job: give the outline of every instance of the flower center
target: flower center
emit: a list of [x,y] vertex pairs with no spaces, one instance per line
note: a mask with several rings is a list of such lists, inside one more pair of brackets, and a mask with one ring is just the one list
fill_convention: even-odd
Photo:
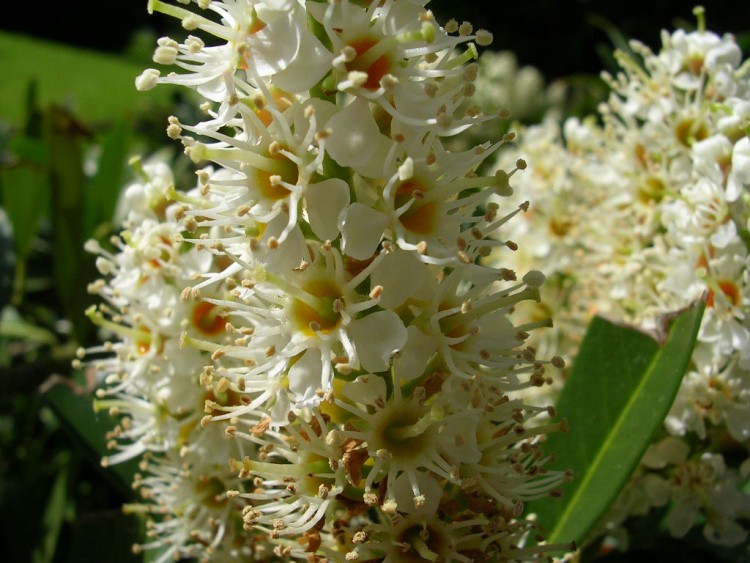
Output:
[[396,189],[394,201],[394,205],[396,209],[407,203],[412,198],[416,198],[411,206],[399,216],[399,220],[404,227],[411,232],[423,235],[433,232],[436,222],[438,207],[435,202],[426,202],[421,200],[422,196],[428,189],[424,184],[415,178],[411,178],[400,183]]
[[695,142],[703,140],[707,138],[709,134],[708,128],[704,122],[691,117],[682,120],[675,126],[675,135],[679,142],[686,147],[691,147]]
[[[740,292],[736,284],[730,280],[719,280],[717,283],[718,288],[734,308],[740,304]],[[706,304],[707,307],[714,307],[716,291],[711,287],[708,294]]]
[[426,447],[433,443],[434,438],[433,433],[428,431],[433,425],[433,420],[430,412],[424,412],[424,408],[416,408],[414,404],[409,403],[404,405],[385,409],[375,424],[373,435],[377,437],[370,446],[375,450],[385,449],[396,458],[403,460],[415,459],[422,455]]
[[[296,185],[299,178],[299,171],[296,164],[280,153],[274,154],[269,154],[268,158],[273,159],[277,164],[272,170],[255,168],[252,177],[256,186],[259,190],[262,196],[273,201],[277,201],[288,197],[290,192],[283,183]],[[281,182],[276,181],[280,178]]]
[[354,60],[346,65],[348,71],[358,71],[365,72],[368,77],[363,86],[369,90],[377,90],[380,86],[380,80],[392,69],[392,64],[387,54],[374,58],[371,52],[368,57],[368,52],[380,42],[372,38],[363,38],[350,43],[349,46],[353,48],[357,54]]
[[226,488],[221,480],[215,477],[200,476],[194,486],[195,493],[201,500],[203,505],[211,509],[221,509],[227,503],[227,498],[225,494]]
[[651,176],[639,185],[637,191],[639,200],[645,204],[652,202],[658,203],[662,198],[666,190],[666,187],[663,181],[657,177]]
[[303,289],[313,300],[307,299],[303,300],[296,298],[292,301],[291,315],[299,330],[306,334],[311,336],[317,332],[328,334],[337,328],[341,321],[341,316],[337,309],[336,304],[341,298],[341,291],[335,283],[329,280],[315,280],[306,284]]
[[214,304],[206,302],[200,302],[193,308],[192,317],[192,325],[202,334],[208,336],[217,336],[223,331],[228,318],[221,314],[221,310]]
[[454,546],[442,523],[436,520],[432,519],[426,522],[416,521],[405,525],[395,538],[399,544],[398,560],[407,563],[446,561],[451,560],[454,553]]

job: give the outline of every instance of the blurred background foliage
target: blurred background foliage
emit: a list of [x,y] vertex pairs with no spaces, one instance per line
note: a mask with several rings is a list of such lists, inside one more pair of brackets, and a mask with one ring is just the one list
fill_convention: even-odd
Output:
[[[31,17],[26,8],[4,13],[0,28],[0,343],[0,544],[5,562],[138,561],[128,548],[140,534],[136,520],[122,515],[120,505],[131,500],[129,481],[133,466],[104,471],[98,463],[105,446],[103,437],[110,426],[106,413],[93,414],[88,376],[70,368],[77,348],[96,344],[95,329],[83,313],[90,301],[86,285],[95,279],[94,258],[82,249],[86,239],[95,238],[107,245],[120,188],[133,177],[128,159],[171,146],[187,186],[194,180],[164,135],[167,116],[174,114],[190,122],[184,91],[166,87],[139,94],[133,86],[134,77],[149,65],[155,39],[163,35],[183,36],[175,22],[160,15],[148,16],[145,1],[119,2],[43,2],[44,17]],[[566,113],[579,114],[590,112],[605,93],[597,74],[603,69],[613,69],[612,47],[625,47],[627,37],[636,37],[656,49],[661,28],[693,25],[692,3],[681,1],[647,2],[538,0],[510,3],[453,2],[437,0],[429,4],[441,22],[452,16],[494,32],[493,50],[512,50],[520,64],[537,67],[547,81],[562,80],[566,85]],[[706,5],[708,29],[735,33],[747,54],[750,43],[750,13],[732,1]]]

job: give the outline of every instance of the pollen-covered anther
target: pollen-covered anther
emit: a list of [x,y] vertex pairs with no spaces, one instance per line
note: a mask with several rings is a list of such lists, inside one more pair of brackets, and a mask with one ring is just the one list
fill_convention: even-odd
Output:
[[436,121],[439,127],[446,128],[450,127],[453,121],[452,116],[446,112],[441,112],[436,117]]
[[168,120],[168,125],[166,129],[167,134],[170,138],[175,139],[179,139],[182,133],[182,128],[177,118],[172,116]]
[[433,83],[426,83],[423,88],[423,89],[425,93],[428,97],[432,98],[436,97],[439,92],[439,89],[437,85]]
[[393,90],[399,85],[399,81],[397,77],[391,74],[385,74],[380,80],[380,86],[386,90]]
[[485,29],[480,29],[476,32],[475,37],[476,43],[481,46],[488,46],[492,44],[493,40],[493,34]]
[[[473,83],[469,83],[462,86],[461,93],[463,96],[468,98],[473,96],[476,91],[476,87]],[[482,111],[476,106],[472,106],[471,110],[474,116],[478,115],[477,111]],[[467,107],[467,113],[469,113],[469,109]]]
[[368,296],[372,299],[379,299],[382,294],[384,289],[382,285],[376,285],[371,291]]
[[467,21],[463,21],[458,28],[458,32],[460,36],[466,36],[471,35],[473,31],[473,27],[471,23]]
[[467,82],[474,82],[478,77],[480,68],[477,63],[472,63],[463,68],[462,76],[463,80]]
[[397,502],[393,499],[388,499],[383,503],[382,508],[383,512],[390,514],[396,514],[398,507]]
[[381,460],[385,460],[389,459],[393,456],[392,455],[387,449],[381,448],[382,449],[378,449],[375,453],[376,457]]
[[551,362],[553,366],[559,369],[562,369],[566,366],[565,361],[562,357],[558,356],[554,356],[551,358]]
[[334,369],[339,373],[344,376],[348,375],[352,373],[353,369],[350,363],[346,362],[338,362],[334,364]]
[[357,51],[352,47],[347,45],[342,48],[340,55],[342,62],[349,63],[355,60],[357,56]]
[[347,80],[352,86],[356,87],[360,87],[364,86],[367,82],[369,78],[368,74],[362,71],[352,70],[347,75]]
[[328,128],[322,130],[315,133],[315,140],[319,142],[324,140],[328,138],[333,134],[332,129]]

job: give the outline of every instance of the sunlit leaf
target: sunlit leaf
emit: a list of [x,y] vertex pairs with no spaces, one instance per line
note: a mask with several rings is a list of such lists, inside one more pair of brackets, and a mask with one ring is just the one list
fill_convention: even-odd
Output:
[[704,302],[699,302],[675,315],[663,319],[664,329],[658,337],[597,317],[592,321],[558,403],[558,412],[569,420],[570,433],[551,435],[547,445],[548,451],[556,453],[556,468],[573,470],[574,480],[563,487],[564,493],[560,502],[543,501],[529,504],[528,511],[537,513],[539,523],[550,531],[548,538],[549,543],[574,541],[581,545],[589,532],[614,500],[644,453],[655,431],[663,421],[672,403],[690,358],[704,309]]
[[[106,434],[114,428],[116,420],[106,412],[94,412],[93,399],[91,394],[75,386],[68,380],[61,379],[46,387],[44,397],[59,419],[86,456],[96,467],[100,467],[101,459],[111,453],[106,447]],[[134,474],[137,468],[137,460],[101,469],[101,474],[113,484],[125,498],[132,498],[134,494],[131,485]]]
[[176,89],[167,85],[148,92],[137,92],[134,83],[135,77],[143,71],[142,67],[115,56],[43,40],[37,37],[29,37],[0,31],[0,69],[3,79],[3,86],[0,90],[0,105],[3,119],[20,125],[26,113],[25,94],[29,84],[35,82],[38,93],[39,107],[46,107],[51,103],[68,105],[87,122],[111,120],[156,107],[166,108]]

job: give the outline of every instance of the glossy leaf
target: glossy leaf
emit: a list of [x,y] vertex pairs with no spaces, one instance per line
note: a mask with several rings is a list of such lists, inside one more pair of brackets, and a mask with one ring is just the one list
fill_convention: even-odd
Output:
[[[70,380],[60,378],[57,382],[47,385],[43,396],[84,454],[96,467],[100,467],[100,460],[111,452],[106,449],[106,434],[116,426],[116,420],[106,412],[95,412],[93,406],[93,398],[91,394],[73,384]],[[137,468],[137,460],[124,463],[101,469],[101,474],[113,484],[123,496],[132,498],[134,494],[131,485],[134,474]]]
[[543,501],[529,504],[528,511],[537,513],[539,523],[549,532],[548,543],[569,542],[583,543],[590,531],[614,500],[628,479],[669,410],[689,362],[704,309],[704,302],[699,302],[676,314],[663,319],[663,331],[658,335],[652,335],[597,317],[591,323],[558,403],[558,412],[569,420],[570,433],[550,435],[546,450],[556,454],[556,468],[573,470],[573,481],[563,487],[563,497],[557,502]]

